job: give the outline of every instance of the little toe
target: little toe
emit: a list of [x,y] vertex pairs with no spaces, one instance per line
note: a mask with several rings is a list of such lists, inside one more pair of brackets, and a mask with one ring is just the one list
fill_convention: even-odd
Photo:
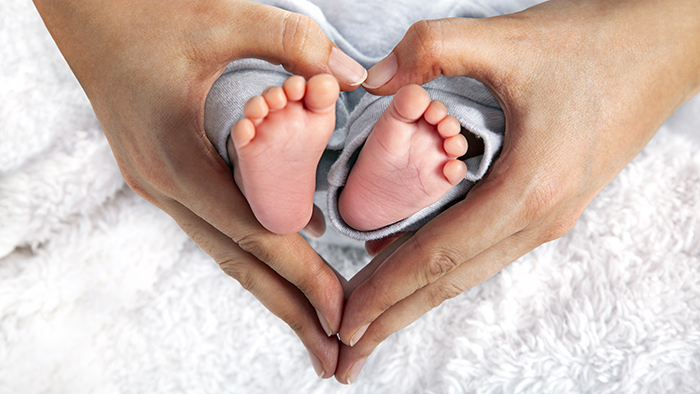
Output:
[[321,113],[329,112],[335,108],[335,104],[339,96],[339,84],[335,78],[328,74],[321,74],[313,77],[308,81],[304,101],[306,108],[314,112]]
[[254,139],[256,132],[255,126],[251,120],[247,118],[243,118],[234,124],[231,130],[231,135],[230,133],[231,140],[236,148],[239,149],[244,147]]
[[287,104],[287,97],[282,87],[276,86],[267,88],[264,92],[263,90],[262,96],[265,100],[270,110],[278,110],[284,108]]
[[430,97],[426,90],[418,85],[407,85],[398,90],[390,105],[393,110],[392,114],[400,120],[407,123],[414,122],[420,118],[425,112],[430,104]]
[[436,125],[439,133],[443,138],[447,138],[455,136],[460,134],[461,130],[461,125],[455,117],[451,115],[448,115]]
[[438,100],[433,100],[430,104],[426,110],[424,116],[425,119],[429,124],[434,125],[438,124],[441,121],[448,115],[447,110],[445,104]]
[[300,76],[296,75],[287,78],[283,84],[283,89],[289,101],[297,101],[301,100],[304,96],[306,91],[306,82],[304,78]]
[[467,174],[467,168],[465,163],[459,160],[450,160],[444,165],[443,169],[443,173],[446,179],[454,186],[458,184]]
[[454,159],[462,156],[466,154],[468,149],[468,144],[466,139],[463,135],[459,134],[454,136],[446,138],[443,143],[443,148],[445,152],[449,158]]
[[261,96],[256,96],[249,99],[245,104],[243,110],[243,114],[246,118],[251,119],[258,119],[263,118],[267,116],[269,112],[269,108],[267,103],[265,99]]

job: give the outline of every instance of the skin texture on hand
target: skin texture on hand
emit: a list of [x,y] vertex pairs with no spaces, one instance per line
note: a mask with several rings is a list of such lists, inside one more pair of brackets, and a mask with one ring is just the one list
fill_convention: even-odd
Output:
[[595,196],[635,157],[677,107],[700,91],[700,2],[693,0],[554,1],[515,14],[481,20],[451,19],[417,22],[388,57],[370,70],[365,86],[371,93],[389,95],[408,83],[424,83],[440,75],[473,77],[484,83],[500,102],[506,116],[506,131],[503,151],[488,175],[459,203],[427,224],[402,246],[347,300],[339,336],[343,342],[335,378],[344,384],[355,380],[365,360],[378,344],[441,303],[486,280],[525,253],[568,232]]
[[338,357],[338,340],[330,335],[339,329],[344,300],[343,290],[334,273],[299,235],[280,236],[269,233],[255,219],[246,201],[234,183],[232,173],[209,142],[203,130],[204,103],[210,88],[229,62],[239,58],[256,57],[284,66],[288,71],[307,77],[322,73],[335,74],[344,90],[353,89],[364,80],[367,72],[333,45],[314,22],[303,16],[245,0],[175,0],[166,2],[153,0],[36,0],[35,4],[47,27],[89,98],[127,183],[134,191],[172,216],[183,230],[206,252],[214,258],[225,272],[236,279],[271,311],[290,325],[308,349],[317,372],[325,378],[333,375]]

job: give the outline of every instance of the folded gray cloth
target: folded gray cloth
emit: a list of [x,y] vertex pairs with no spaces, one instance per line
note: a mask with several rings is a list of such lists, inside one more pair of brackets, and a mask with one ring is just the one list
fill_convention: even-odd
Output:
[[[501,147],[505,126],[503,113],[495,99],[480,82],[462,77],[449,78],[441,77],[423,86],[434,100],[441,100],[446,104],[449,113],[455,116],[464,128],[483,140],[486,152],[481,156],[467,160],[468,173],[464,180],[448,192],[440,201],[401,221],[381,229],[367,232],[358,231],[344,224],[337,208],[337,199],[344,185],[358,151],[371,131],[373,126],[392,98],[369,95],[361,88],[353,92],[341,93],[336,110],[336,128],[318,167],[317,190],[328,190],[328,213],[331,223],[343,234],[359,240],[377,239],[396,232],[415,230],[448,207],[463,198],[471,187],[484,176]],[[270,0],[263,3],[306,15],[315,20],[330,39],[344,51],[368,69],[388,54],[403,36],[409,27],[418,20],[447,17],[485,17],[518,10],[530,4],[526,1],[441,1],[429,2],[414,0],[400,2],[359,0],[351,1],[319,0]],[[280,86],[289,74],[280,67],[255,59],[244,59],[231,63],[211,89],[205,106],[205,127],[207,135],[227,163],[226,141],[232,125],[241,118],[243,105],[248,98],[259,94],[268,86]]]

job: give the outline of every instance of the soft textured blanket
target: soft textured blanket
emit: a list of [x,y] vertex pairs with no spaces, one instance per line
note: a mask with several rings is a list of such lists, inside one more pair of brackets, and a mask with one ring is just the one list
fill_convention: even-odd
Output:
[[685,393],[700,392],[700,98],[684,105],[637,158],[593,202],[569,234],[524,256],[487,282],[446,303],[387,340],[369,360],[356,383],[351,387],[316,379],[304,349],[291,330],[275,318],[191,242],[169,217],[127,189],[86,99],[28,0],[1,0],[0,5],[0,393],[540,393]]

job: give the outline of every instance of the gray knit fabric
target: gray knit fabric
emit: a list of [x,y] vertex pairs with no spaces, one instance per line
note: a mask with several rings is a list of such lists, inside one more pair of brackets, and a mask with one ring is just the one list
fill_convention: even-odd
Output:
[[433,100],[440,100],[446,104],[450,113],[456,117],[464,128],[473,133],[484,142],[484,154],[466,161],[468,172],[464,180],[450,190],[444,197],[434,204],[403,220],[383,228],[371,231],[358,231],[349,226],[342,220],[337,206],[338,199],[356,157],[378,118],[388,106],[393,96],[381,97],[367,94],[353,112],[348,123],[348,138],[342,153],[328,175],[329,183],[327,212],[330,220],[339,232],[354,239],[363,240],[378,239],[398,232],[415,230],[463,197],[476,182],[484,176],[501,147],[505,124],[503,113],[496,100],[481,83],[469,78],[451,78],[441,77],[424,85]]
[[[463,181],[452,189],[438,202],[399,222],[375,231],[361,232],[347,226],[339,215],[337,201],[358,152],[378,118],[388,105],[392,97],[379,97],[368,94],[361,88],[353,92],[341,93],[336,112],[336,129],[318,167],[317,190],[328,190],[328,215],[331,222],[340,233],[359,240],[377,239],[401,231],[415,230],[448,207],[463,198],[474,183],[483,177],[501,148],[505,124],[504,116],[497,102],[482,84],[469,78],[451,78],[441,77],[424,86],[432,98],[443,101],[447,106],[448,112],[459,120],[462,126],[483,140],[485,149],[484,155],[467,160],[468,173]],[[411,25],[418,20],[449,17],[486,17],[519,10],[533,4],[531,0],[474,1],[442,0],[427,2],[420,0],[394,2],[387,0],[312,0],[268,0],[260,2],[309,16],[316,21],[330,39],[341,49],[365,67],[369,68],[387,55],[400,40]],[[280,86],[289,74],[280,67],[255,59],[244,59],[230,63],[223,75],[216,81],[207,98],[205,110],[205,128],[207,135],[226,162],[230,164],[226,150],[226,142],[232,125],[242,118],[243,105],[249,98],[260,94],[267,86]]]
[[[226,148],[226,143],[232,126],[239,120],[243,118],[243,106],[248,99],[261,94],[264,89],[270,86],[281,86],[286,78],[292,75],[280,66],[276,66],[264,61],[256,59],[242,59],[229,64],[220,78],[215,82],[206,99],[204,125],[207,136],[228,165],[231,165]],[[343,96],[336,105],[336,128],[327,148],[331,150],[341,150],[346,138],[345,126],[349,116]],[[323,167],[329,167],[328,163]]]

